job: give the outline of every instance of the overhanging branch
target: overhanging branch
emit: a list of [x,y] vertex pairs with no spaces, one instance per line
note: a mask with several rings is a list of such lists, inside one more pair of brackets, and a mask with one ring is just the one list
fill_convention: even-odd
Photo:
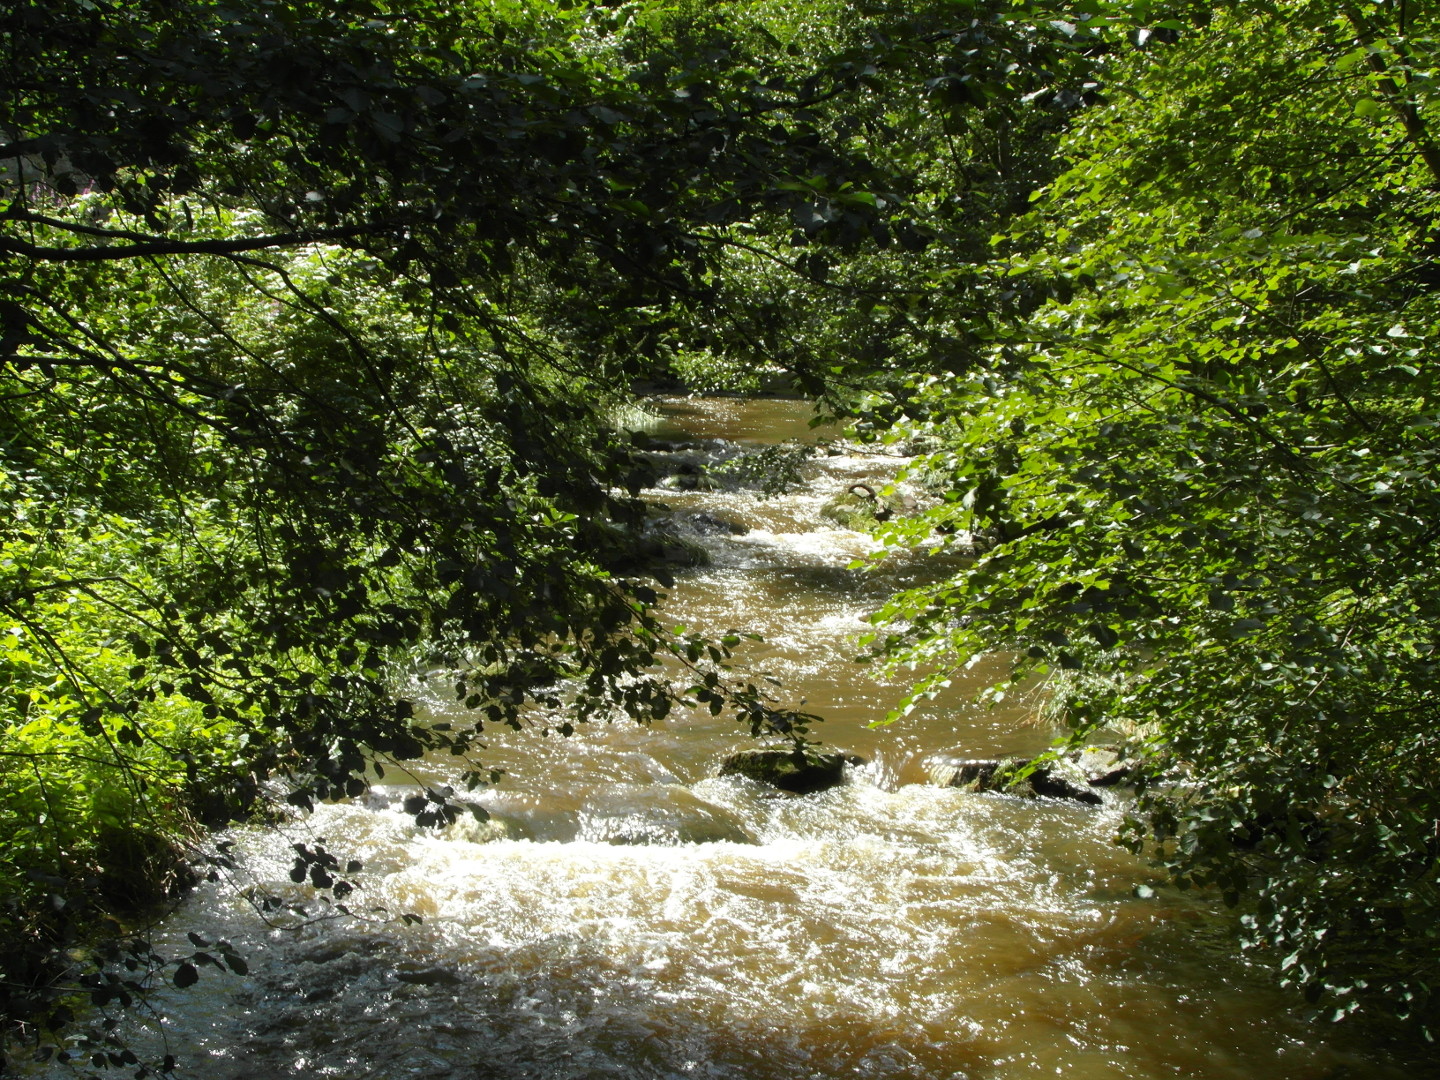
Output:
[[89,247],[58,247],[37,245],[11,237],[0,236],[0,254],[15,254],[40,261],[63,263],[110,261],[163,255],[228,255],[384,234],[399,227],[398,223],[381,223],[235,239],[191,240],[169,240],[157,238],[140,242]]
[[[1357,38],[1368,50],[1368,64],[1378,77],[1375,84],[1383,98],[1404,128],[1407,138],[1420,154],[1436,184],[1440,184],[1440,150],[1414,100],[1389,73],[1387,63],[1381,54],[1372,48],[1379,36],[1368,25],[1358,9],[1352,4],[1345,4],[1344,8],[1345,16],[1356,31]],[[1403,60],[1407,60],[1398,41],[1386,41]],[[1402,36],[1405,16],[1402,6]]]

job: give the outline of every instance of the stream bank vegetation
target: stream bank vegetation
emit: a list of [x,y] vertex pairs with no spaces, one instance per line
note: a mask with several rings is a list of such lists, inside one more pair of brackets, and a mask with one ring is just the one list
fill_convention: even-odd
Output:
[[[620,573],[651,476],[633,441],[606,422],[637,384],[685,376],[727,388],[780,376],[866,437],[920,444],[937,504],[878,524],[893,546],[988,541],[964,571],[893,599],[876,617],[874,656],[935,671],[905,707],[987,650],[1018,656],[1010,687],[1055,670],[1072,741],[1125,729],[1155,778],[1183,771],[1185,786],[1145,785],[1122,841],[1153,854],[1178,886],[1216,888],[1236,910],[1240,937],[1322,1016],[1391,1015],[1428,1037],[1440,1005],[1440,795],[1436,795],[1437,399],[1436,14],[1400,0],[1199,4],[1115,0],[806,5],[495,4],[23,1],[0,13],[0,487],[0,670],[4,671],[0,843],[7,1038],[67,1025],[76,1000],[123,1004],[155,976],[190,983],[205,960],[237,971],[224,949],[162,960],[136,938],[125,961],[73,981],[76,950],[108,914],[131,913],[164,894],[166,867],[209,824],[252,813],[276,777],[294,806],[361,793],[372,776],[448,750],[483,784],[483,726],[516,723],[540,668],[573,687],[573,716],[662,717],[681,700],[734,714],[750,730],[803,739],[807,718],[777,711],[751,680],[722,668],[737,641],[675,637],[653,611],[668,574]],[[418,723],[392,675],[420,659],[473,665],[457,690],[477,718],[465,731]],[[330,853],[303,852],[299,870],[343,906],[347,883]],[[451,796],[434,791],[415,812],[449,821]],[[661,676],[665,656],[694,671],[689,686]],[[92,1064],[134,1066],[101,1038]]]
[[1153,855],[1179,887],[1214,887],[1237,912],[1240,938],[1325,1017],[1388,1009],[1430,1038],[1437,1010],[1440,811],[1435,795],[1436,557],[1436,200],[1440,177],[1433,133],[1436,24],[1413,5],[1291,3],[1168,8],[1173,38],[1107,54],[1097,73],[1105,99],[1077,113],[1055,150],[1062,169],[992,240],[993,259],[975,276],[1010,293],[1019,311],[989,321],[981,357],[950,372],[917,374],[897,436],[915,429],[942,441],[920,468],[946,495],[925,521],[891,523],[892,543],[923,542],[940,523],[1000,540],[964,574],[894,599],[880,616],[875,652],[947,673],[1001,644],[1019,655],[1011,686],[1044,671],[1083,675],[1054,684],[1074,739],[1119,728],[1148,752],[1155,777],[1174,769],[1185,782],[1143,791],[1121,841]]
[[[846,87],[844,73],[809,86],[756,82],[744,45],[708,20],[677,18],[668,38],[636,25],[641,56],[628,55],[603,9],[421,5],[77,3],[11,5],[0,18],[5,43],[0,297],[5,521],[0,576],[4,678],[3,986],[12,1035],[66,1025],[76,1000],[125,1006],[156,978],[191,982],[197,957],[157,958],[138,940],[124,963],[75,979],[77,950],[108,914],[134,915],[165,891],[162,873],[203,825],[255,812],[270,782],[295,806],[362,793],[369,781],[431,752],[469,762],[486,725],[517,724],[527,695],[554,680],[510,678],[516,666],[567,680],[571,718],[664,716],[680,700],[734,713],[747,728],[801,738],[806,719],[774,709],[759,688],[721,668],[733,643],[673,634],[649,611],[669,576],[609,573],[646,511],[635,495],[652,476],[605,418],[649,374],[666,304],[703,301],[711,269],[705,235],[744,215],[785,214],[801,197],[777,186],[794,175],[826,174],[868,190],[873,168],[805,130],[752,129],[752,116],[786,115]],[[468,665],[457,691],[476,717],[464,731],[420,722],[392,676],[416,662]],[[349,882],[312,849],[298,868],[341,909]],[[102,1038],[82,1055],[95,1066],[131,1064]],[[432,790],[415,813],[448,821],[451,796]],[[692,677],[675,686],[658,665],[669,657]],[[487,781],[478,759],[462,779]]]

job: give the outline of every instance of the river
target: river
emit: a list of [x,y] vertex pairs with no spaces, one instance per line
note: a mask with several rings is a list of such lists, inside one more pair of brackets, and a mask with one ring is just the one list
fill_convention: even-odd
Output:
[[[966,686],[883,731],[870,728],[901,692],[854,661],[862,619],[893,586],[928,573],[923,557],[874,575],[849,568],[873,542],[820,519],[821,504],[853,483],[893,476],[899,460],[850,450],[813,457],[803,490],[765,500],[750,490],[647,493],[693,525],[699,512],[749,527],[744,535],[689,529],[713,565],[678,573],[665,618],[705,631],[755,630],[766,638],[739,659],[774,673],[803,708],[826,717],[818,736],[868,759],[840,788],[797,798],[714,772],[720,756],[749,742],[731,723],[702,714],[676,716],[647,730],[628,723],[589,725],[570,738],[506,732],[489,740],[484,760],[507,774],[480,797],[492,820],[421,831],[400,811],[398,786],[279,827],[234,830],[245,882],[303,901],[306,890],[288,879],[296,841],[364,859],[350,906],[362,915],[267,929],[232,883],[202,886],[160,930],[161,952],[191,952],[186,933],[228,938],[251,962],[246,977],[204,969],[197,987],[158,995],[166,1019],[130,1031],[137,1045],[178,1055],[180,1077],[331,1076],[357,1080],[672,1078],[999,1080],[1022,1077],[1331,1080],[1407,1075],[1366,1057],[1354,1034],[1314,1025],[1233,952],[1216,900],[1163,888],[1144,863],[1112,845],[1124,798],[1111,792],[1101,807],[960,792],[923,783],[929,755],[1035,753],[1055,736],[1034,721],[1034,700],[990,712],[969,703]],[[810,433],[803,402],[670,399],[655,437],[701,441],[692,451],[713,456]],[[438,719],[456,710],[438,687],[424,701]],[[443,780],[449,765],[435,761],[427,778]]]

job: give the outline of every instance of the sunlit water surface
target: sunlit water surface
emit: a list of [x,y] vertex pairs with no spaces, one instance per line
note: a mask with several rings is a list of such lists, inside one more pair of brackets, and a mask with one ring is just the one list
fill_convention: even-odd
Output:
[[[360,916],[268,930],[230,882],[203,887],[163,928],[171,952],[191,952],[186,932],[229,938],[252,962],[246,978],[206,970],[198,987],[160,995],[168,1019],[135,1037],[152,1047],[163,1034],[185,1077],[328,1076],[351,1078],[841,1078],[1184,1077],[1331,1080],[1412,1075],[1370,1058],[1356,1036],[1316,1025],[1234,956],[1214,899],[1164,890],[1139,900],[1136,883],[1156,884],[1146,866],[1111,844],[1124,808],[1117,796],[1101,808],[964,793],[923,784],[925,757],[946,752],[978,756],[1039,751],[1055,734],[1035,725],[1032,701],[989,712],[969,703],[966,686],[885,730],[871,730],[901,692],[854,661],[864,616],[894,587],[936,572],[921,556],[874,576],[849,567],[875,546],[869,537],[823,522],[820,505],[857,481],[878,486],[900,467],[895,457],[847,452],[815,457],[806,490],[766,500],[749,491],[648,493],[682,515],[703,511],[749,527],[745,535],[699,535],[714,565],[682,574],[666,605],[667,617],[696,629],[758,631],[767,639],[739,656],[783,681],[788,702],[825,716],[823,739],[869,758],[841,788],[805,797],[782,796],[743,779],[714,777],[717,759],[748,741],[727,722],[696,714],[645,729],[626,723],[591,725],[569,739],[508,731],[490,740],[485,760],[506,770],[504,782],[480,796],[492,820],[419,831],[384,790],[354,804],[329,805],[286,828],[236,830],[241,879],[301,902],[312,898],[289,879],[294,842],[317,843],[367,864],[350,906]],[[670,400],[658,437],[703,439],[700,456],[792,437],[811,438],[806,405],[790,401]],[[441,685],[427,700],[437,717],[454,712]],[[426,762],[426,780],[443,780],[451,764]]]

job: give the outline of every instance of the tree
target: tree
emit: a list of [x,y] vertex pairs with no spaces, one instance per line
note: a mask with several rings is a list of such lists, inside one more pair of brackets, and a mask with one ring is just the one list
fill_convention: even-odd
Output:
[[1439,327],[1435,288],[1434,19],[1410,5],[1298,2],[1174,8],[1170,43],[1142,26],[1098,68],[1105,102],[1079,114],[1061,149],[1070,168],[1041,194],[1032,217],[998,236],[993,276],[1037,300],[996,328],[988,352],[966,372],[924,378],[901,433],[933,437],[941,448],[923,465],[945,498],[923,524],[895,526],[892,539],[911,543],[940,529],[981,532],[992,542],[970,570],[889,604],[876,651],[932,669],[931,686],[985,650],[1007,647],[1018,657],[1006,688],[1043,675],[1077,738],[1117,731],[1149,755],[1148,781],[1126,841],[1151,852],[1179,886],[1215,886],[1238,911],[1243,940],[1333,1019],[1376,1004],[1429,1030],[1440,963],[1434,678],[1439,602],[1431,566],[1438,506],[1432,344]]
[[[0,771],[16,814],[0,833],[0,877],[7,893],[6,1011],[32,1014],[66,990],[49,982],[71,936],[104,906],[143,900],[187,820],[246,813],[267,777],[285,776],[293,804],[359,792],[371,777],[437,748],[467,758],[485,723],[515,724],[526,696],[559,702],[558,676],[577,721],[616,709],[637,719],[664,715],[677,699],[730,708],[750,727],[803,741],[805,717],[776,710],[753,684],[721,671],[731,643],[672,638],[650,614],[654,582],[620,572],[643,507],[633,498],[646,476],[604,412],[647,372],[659,310],[708,296],[719,230],[746,217],[787,217],[816,202],[803,180],[822,175],[851,201],[811,230],[816,238],[852,243],[881,218],[869,161],[816,135],[814,107],[852,92],[859,74],[846,66],[800,78],[764,76],[723,18],[663,13],[620,25],[605,9],[404,4],[91,2],[13,4],[1,15],[0,236],[0,480],[11,512],[0,530],[5,697]],[[419,657],[450,662],[477,723],[463,730],[418,722],[390,676]],[[414,811],[424,825],[454,819],[452,793],[432,789]],[[127,1000],[140,982],[94,984],[94,1001]],[[691,674],[677,686],[657,665],[663,655]],[[349,888],[319,861],[318,885]],[[189,981],[195,968],[172,958],[175,979]]]

